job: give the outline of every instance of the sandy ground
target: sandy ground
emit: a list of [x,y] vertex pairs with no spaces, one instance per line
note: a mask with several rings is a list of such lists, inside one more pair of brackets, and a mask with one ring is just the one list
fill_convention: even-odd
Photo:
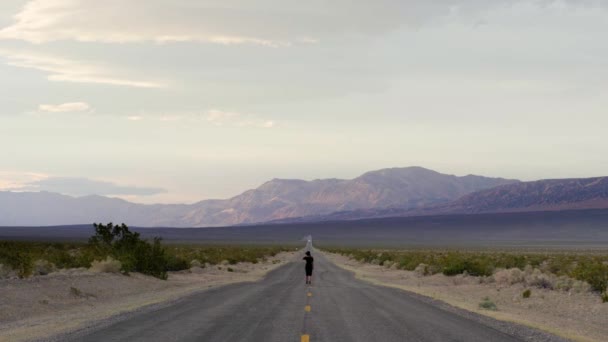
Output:
[[[169,279],[165,281],[140,274],[125,275],[106,273],[95,273],[85,269],[64,270],[44,276],[37,276],[26,279],[8,279],[0,280],[0,341],[21,341],[45,339],[61,334],[86,328],[114,316],[127,313],[148,306],[171,301],[189,294],[225,284],[259,280],[270,271],[293,259],[296,253],[284,252],[257,264],[246,263],[224,266],[212,266],[205,268],[194,268],[189,271],[174,272],[169,274]],[[228,272],[229,266],[234,272]]]
[[[439,274],[428,276],[420,276],[414,272],[387,268],[383,266],[362,263],[341,255],[326,253],[327,258],[342,268],[353,271],[358,278],[380,285],[399,288],[443,301],[454,306],[498,319],[522,324],[543,330],[575,341],[608,341],[608,303],[602,303],[600,296],[593,293],[573,293],[535,288],[531,288],[532,294],[530,298],[524,299],[521,294],[526,288],[520,284],[506,286],[499,284],[480,284],[479,278],[468,276],[459,276],[449,277]],[[486,296],[497,305],[497,311],[481,310],[478,305]]]

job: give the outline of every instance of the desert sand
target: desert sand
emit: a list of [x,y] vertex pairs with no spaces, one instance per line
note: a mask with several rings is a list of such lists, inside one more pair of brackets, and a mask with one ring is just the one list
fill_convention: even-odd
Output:
[[101,273],[86,269],[63,270],[43,276],[36,276],[24,279],[0,279],[0,341],[24,341],[44,339],[52,339],[63,334],[93,327],[112,317],[167,304],[184,296],[218,286],[232,283],[254,281],[261,279],[267,273],[294,258],[294,252],[284,252],[259,263],[241,263],[234,265],[208,265],[204,268],[194,267],[187,271],[171,272],[167,281],[135,273],[126,276],[119,273]]

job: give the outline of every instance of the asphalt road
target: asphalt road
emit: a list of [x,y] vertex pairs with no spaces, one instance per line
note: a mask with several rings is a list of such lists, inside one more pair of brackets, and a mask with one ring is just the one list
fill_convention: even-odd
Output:
[[78,341],[248,341],[280,342],[293,341],[325,341],[329,342],[352,341],[468,341],[521,341],[515,337],[472,319],[456,314],[424,301],[403,291],[371,285],[356,279],[353,275],[331,263],[319,253],[313,252],[315,263],[312,286],[305,285],[303,261],[289,263],[273,271],[263,280],[253,283],[234,284],[209,290],[188,297],[170,306],[136,315],[75,338]]

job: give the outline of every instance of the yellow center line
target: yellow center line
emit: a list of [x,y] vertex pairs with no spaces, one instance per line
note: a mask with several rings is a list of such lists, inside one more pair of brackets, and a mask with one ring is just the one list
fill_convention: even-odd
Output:
[[310,340],[310,339],[309,335],[302,335],[301,338],[301,342],[309,342]]
[[311,310],[311,306],[310,305],[306,305],[305,307],[305,311],[308,312],[312,311]]

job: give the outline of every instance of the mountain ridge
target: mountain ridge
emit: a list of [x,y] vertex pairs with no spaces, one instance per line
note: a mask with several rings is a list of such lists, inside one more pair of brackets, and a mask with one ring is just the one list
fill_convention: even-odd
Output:
[[435,204],[447,203],[466,194],[500,185],[515,183],[517,180],[469,175],[461,177],[444,174],[420,167],[405,167],[370,171],[350,180],[336,178],[307,180],[275,178],[229,199],[213,199],[200,201],[192,204],[159,204],[145,205],[102,196],[73,197],[49,193],[22,193],[0,192],[0,225],[37,225],[76,224],[107,221],[122,222],[140,226],[165,226],[186,227],[219,226],[265,222],[284,218],[329,214],[336,211],[395,207],[406,208],[420,208]]

